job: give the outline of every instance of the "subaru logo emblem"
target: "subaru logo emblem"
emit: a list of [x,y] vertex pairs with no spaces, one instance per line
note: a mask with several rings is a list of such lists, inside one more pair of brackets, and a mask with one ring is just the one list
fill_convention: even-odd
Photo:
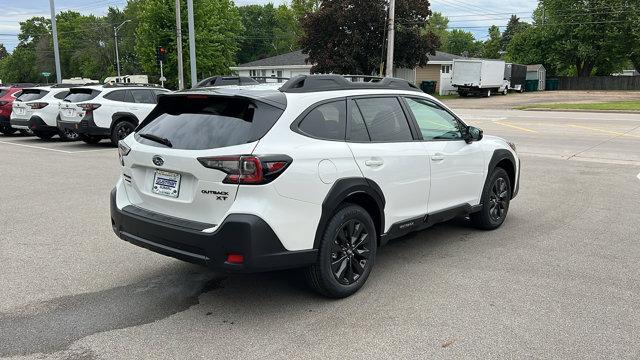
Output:
[[152,162],[157,166],[162,166],[164,164],[164,160],[161,156],[157,155],[155,155],[154,157],[153,155]]

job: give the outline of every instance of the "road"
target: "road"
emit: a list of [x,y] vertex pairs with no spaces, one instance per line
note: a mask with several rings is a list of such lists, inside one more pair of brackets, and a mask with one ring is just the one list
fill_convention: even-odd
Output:
[[0,356],[30,359],[200,358],[275,359],[306,358],[338,359],[351,358],[537,358],[617,358],[636,359],[640,357],[640,241],[640,115],[622,114],[556,113],[458,109],[465,120],[484,129],[486,134],[502,136],[516,142],[523,161],[521,190],[503,227],[493,232],[476,231],[462,218],[392,242],[379,251],[376,266],[364,289],[345,300],[327,300],[306,290],[296,272],[225,276],[138,248],[118,239],[110,230],[108,194],[119,174],[116,151],[104,145],[90,146],[80,143],[44,142],[24,137],[0,137],[3,190],[0,200]]

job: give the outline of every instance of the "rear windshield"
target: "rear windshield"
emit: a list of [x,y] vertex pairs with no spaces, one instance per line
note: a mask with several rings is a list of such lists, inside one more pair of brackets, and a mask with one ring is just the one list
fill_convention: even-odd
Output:
[[162,147],[166,146],[140,136],[144,134],[166,139],[170,141],[174,149],[196,150],[211,149],[237,145],[256,141],[265,135],[283,113],[281,109],[252,99],[216,97],[186,98],[182,96],[164,97],[159,105],[138,131],[136,135],[137,141],[148,145]]
[[101,92],[97,90],[89,89],[75,88],[77,89],[71,89],[68,95],[64,99],[63,101],[68,102],[73,102],[71,103],[87,101],[95,98],[95,97]]
[[25,102],[27,101],[31,101],[39,99],[45,96],[48,92],[49,91],[34,89],[24,89],[21,93],[17,98],[17,100]]

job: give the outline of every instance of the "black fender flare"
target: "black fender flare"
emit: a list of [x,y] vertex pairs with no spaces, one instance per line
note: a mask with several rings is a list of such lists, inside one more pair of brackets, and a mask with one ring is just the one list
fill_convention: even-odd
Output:
[[516,160],[513,154],[509,150],[503,149],[495,149],[488,166],[488,171],[487,176],[485,182],[485,186],[491,175],[499,163],[504,160],[507,160],[511,163],[514,173],[509,175],[512,176],[511,183],[512,181],[512,198],[514,198],[518,192],[519,182],[516,186],[516,179],[520,177],[515,172],[517,168],[518,174],[520,169],[516,165]]
[[351,177],[337,180],[327,194],[322,204],[322,213],[317,228],[314,241],[313,249],[319,249],[320,244],[324,230],[331,217],[340,204],[348,197],[357,194],[366,194],[374,200],[377,206],[379,213],[377,214],[379,218],[380,234],[377,236],[381,236],[384,229],[384,210],[386,202],[384,195],[381,189],[375,181],[361,177]]
[[113,129],[113,126],[119,121],[124,118],[131,119],[133,124],[137,127],[139,125],[139,121],[137,117],[132,113],[128,112],[117,112],[112,115],[112,120],[110,128]]

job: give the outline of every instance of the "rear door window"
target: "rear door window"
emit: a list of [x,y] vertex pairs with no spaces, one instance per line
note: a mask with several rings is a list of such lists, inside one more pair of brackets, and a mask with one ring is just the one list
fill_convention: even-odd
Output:
[[87,89],[78,88],[74,89],[71,89],[68,95],[64,99],[64,101],[73,103],[77,102],[81,102],[88,101],[93,99],[100,94],[100,91],[92,89]]
[[48,92],[49,91],[34,89],[24,89],[20,95],[16,100],[23,101],[23,102],[37,100],[45,96]]
[[398,99],[394,97],[381,97],[377,98],[364,98],[355,100],[366,125],[371,141],[378,142],[398,142],[413,141],[413,137],[406,117]]
[[346,102],[343,100],[326,103],[318,106],[305,116],[298,126],[301,132],[307,135],[317,138],[331,140],[345,140],[346,118]]
[[154,93],[150,90],[144,89],[132,89],[131,93],[135,102],[138,103],[151,104],[155,104],[156,102],[156,97]]
[[124,102],[125,94],[125,90],[115,90],[108,94],[104,95],[104,98],[109,100],[122,102],[123,100]]
[[149,134],[169,140],[173,149],[196,150],[212,149],[242,144],[256,141],[263,137],[271,128],[282,114],[283,110],[261,102],[245,98],[207,97],[188,98],[184,96],[167,96],[162,98],[159,105],[149,118],[143,122],[136,135],[136,141],[152,146],[165,147],[161,144],[144,138],[139,134]]

